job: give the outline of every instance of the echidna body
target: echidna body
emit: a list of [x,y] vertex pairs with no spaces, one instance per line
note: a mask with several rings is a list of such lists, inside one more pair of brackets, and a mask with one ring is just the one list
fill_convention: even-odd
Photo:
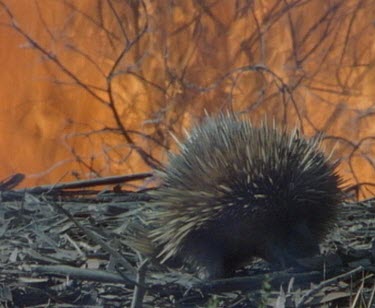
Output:
[[341,200],[340,180],[336,172],[336,163],[332,162],[320,151],[320,139],[305,140],[296,130],[289,133],[266,125],[256,128],[250,122],[231,115],[222,115],[215,118],[208,117],[203,124],[195,128],[187,139],[180,147],[180,153],[171,156],[168,165],[159,174],[164,184],[153,194],[156,199],[152,204],[147,218],[153,227],[148,236],[157,257],[162,263],[170,259],[178,259],[197,271],[199,276],[204,279],[218,278],[231,274],[235,269],[255,256],[284,265],[292,264],[296,259],[313,255],[319,252],[318,244],[324,237],[335,218],[337,205]]

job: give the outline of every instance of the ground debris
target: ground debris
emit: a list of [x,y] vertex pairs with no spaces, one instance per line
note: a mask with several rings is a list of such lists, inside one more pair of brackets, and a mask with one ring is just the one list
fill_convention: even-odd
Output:
[[[136,191],[126,191],[119,189],[94,190],[84,181],[85,187],[67,185],[56,188],[46,186],[40,190],[1,190],[0,211],[0,306],[15,307],[43,306],[47,305],[73,307],[122,307],[127,306],[140,307],[194,307],[198,306],[221,307],[298,307],[332,305],[332,307],[370,307],[374,306],[375,274],[375,200],[343,204],[337,226],[322,245],[324,255],[302,260],[303,268],[278,271],[271,270],[269,265],[260,260],[239,271],[234,278],[203,282],[191,275],[151,264],[126,245],[124,231],[142,206],[151,199],[147,189]],[[108,183],[104,180],[95,183]]]

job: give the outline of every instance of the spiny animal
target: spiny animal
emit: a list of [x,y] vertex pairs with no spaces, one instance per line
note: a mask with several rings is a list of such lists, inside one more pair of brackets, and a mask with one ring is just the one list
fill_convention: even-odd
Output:
[[179,260],[196,272],[201,279],[212,279],[231,275],[236,268],[256,257],[260,257],[270,262],[285,265],[293,264],[297,259],[313,255],[319,252],[319,243],[327,233],[335,220],[338,204],[342,201],[341,180],[336,171],[337,164],[323,153],[320,146],[321,138],[305,139],[296,129],[289,132],[264,124],[256,128],[250,122],[229,114],[222,114],[216,117],[207,117],[203,123],[193,129],[186,141],[180,144],[180,152],[170,156],[169,162],[164,169],[157,172],[163,183],[153,194],[155,201],[150,204],[146,219],[152,227],[147,232],[149,251],[153,251],[156,258],[162,263],[172,260]]

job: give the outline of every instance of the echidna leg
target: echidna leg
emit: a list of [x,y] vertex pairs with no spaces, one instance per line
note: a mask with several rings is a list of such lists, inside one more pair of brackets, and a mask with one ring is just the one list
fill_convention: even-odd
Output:
[[284,238],[280,238],[267,242],[264,257],[270,263],[281,265],[281,267],[285,268],[289,266],[299,266],[300,264],[297,260],[301,258],[309,257],[319,253],[319,248],[318,241],[314,237],[306,223],[300,222],[292,225]]
[[224,261],[224,256],[223,249],[214,241],[210,240],[204,235],[200,234],[199,238],[195,237],[194,240],[189,241],[180,254],[181,258],[189,265],[191,270],[197,272],[199,278],[205,280],[209,280],[214,279],[225,276],[226,272]]
[[314,236],[308,226],[306,222],[299,222],[301,223],[294,224],[291,229],[288,235],[287,239],[287,243],[286,250],[289,255],[295,258],[300,258],[309,257],[314,255],[319,254],[320,250],[319,249],[319,242]]

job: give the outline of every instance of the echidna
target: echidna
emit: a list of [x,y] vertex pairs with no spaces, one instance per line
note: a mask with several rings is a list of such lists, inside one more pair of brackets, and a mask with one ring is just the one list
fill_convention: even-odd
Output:
[[293,264],[296,259],[313,255],[319,252],[319,242],[324,238],[335,219],[338,203],[342,200],[341,181],[336,171],[337,164],[324,155],[320,148],[320,138],[307,140],[296,130],[289,132],[265,125],[254,127],[250,122],[228,114],[213,118],[208,116],[203,124],[194,128],[186,141],[180,145],[180,153],[171,156],[169,162],[164,169],[158,172],[163,185],[152,194],[156,200],[151,203],[147,218],[152,227],[147,236],[157,259],[162,263],[172,259],[180,260],[198,273],[199,277],[205,279],[213,279],[229,275],[237,268],[254,257],[260,257],[268,261],[284,265]]

